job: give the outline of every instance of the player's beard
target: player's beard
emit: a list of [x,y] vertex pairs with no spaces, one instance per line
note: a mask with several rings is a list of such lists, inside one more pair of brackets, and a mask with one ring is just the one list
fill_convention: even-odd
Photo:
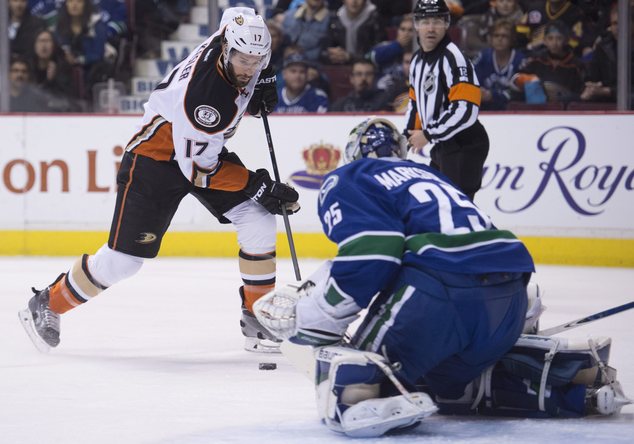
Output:
[[229,79],[233,85],[239,88],[245,88],[251,80],[253,76],[243,75],[237,76],[234,69],[232,64],[228,62],[227,72]]

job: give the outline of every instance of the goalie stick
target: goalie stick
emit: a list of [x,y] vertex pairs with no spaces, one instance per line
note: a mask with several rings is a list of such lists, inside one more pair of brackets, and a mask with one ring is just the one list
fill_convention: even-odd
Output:
[[611,316],[630,309],[634,307],[634,301],[628,303],[602,311],[582,318],[578,319],[553,327],[539,331],[536,335],[547,336],[551,336],[567,330],[579,327],[603,318]]

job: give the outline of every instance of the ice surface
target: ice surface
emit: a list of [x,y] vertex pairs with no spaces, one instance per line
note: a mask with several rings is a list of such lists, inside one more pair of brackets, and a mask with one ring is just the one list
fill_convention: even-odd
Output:
[[[42,288],[72,264],[73,258],[0,258],[3,288],[0,305],[0,443],[74,444],[207,443],[328,443],[359,442],[329,432],[317,419],[312,384],[283,358],[252,354],[242,350],[243,339],[240,333],[237,260],[203,259],[159,259],[148,261],[136,276],[111,288],[91,302],[62,316],[62,344],[48,354],[38,353],[23,331],[16,314],[30,298],[30,287]],[[634,442],[634,406],[626,406],[620,416],[565,420],[492,419],[431,416],[420,426],[406,434],[362,441],[366,443],[581,443]],[[538,266],[537,280],[546,292],[544,301],[548,308],[542,317],[542,328],[549,327],[634,300],[634,269]],[[589,333],[613,337],[611,365],[616,367],[626,393],[634,398],[634,348],[632,344],[633,310],[572,330],[564,336],[585,338]],[[290,261],[278,260],[279,283],[294,281]],[[308,276],[321,262],[314,260],[300,260],[303,276]],[[278,362],[277,371],[258,371],[258,362]]]

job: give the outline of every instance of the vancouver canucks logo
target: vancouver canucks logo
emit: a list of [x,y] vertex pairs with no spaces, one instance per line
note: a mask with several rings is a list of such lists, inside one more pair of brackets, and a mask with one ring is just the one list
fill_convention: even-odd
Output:
[[436,79],[435,75],[431,72],[425,76],[425,78],[423,84],[423,88],[425,95],[429,95],[433,93],[435,91],[436,87]]
[[242,15],[238,15],[238,16],[234,18],[235,23],[241,26],[244,24],[244,17]]
[[211,128],[217,125],[220,121],[220,115],[218,111],[214,108],[210,106],[206,105],[200,105],[195,109],[194,113],[194,117],[197,123],[205,127]]
[[319,194],[319,202],[322,206],[326,198],[328,193],[337,185],[339,179],[337,175],[330,175],[324,182],[320,189]]

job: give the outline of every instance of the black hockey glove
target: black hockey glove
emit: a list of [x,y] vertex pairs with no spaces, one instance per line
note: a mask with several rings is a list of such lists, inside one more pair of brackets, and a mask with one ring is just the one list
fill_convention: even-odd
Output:
[[259,169],[255,172],[249,172],[249,180],[247,185],[244,190],[245,192],[252,200],[261,205],[268,211],[273,214],[282,215],[282,204],[286,208],[287,214],[293,214],[299,211],[300,207],[298,201],[299,196],[295,189],[283,183],[272,180],[266,169]]
[[266,68],[260,73],[260,74],[247,108],[249,114],[256,116],[262,113],[269,115],[274,109],[278,103],[278,99],[275,73],[270,65]]

